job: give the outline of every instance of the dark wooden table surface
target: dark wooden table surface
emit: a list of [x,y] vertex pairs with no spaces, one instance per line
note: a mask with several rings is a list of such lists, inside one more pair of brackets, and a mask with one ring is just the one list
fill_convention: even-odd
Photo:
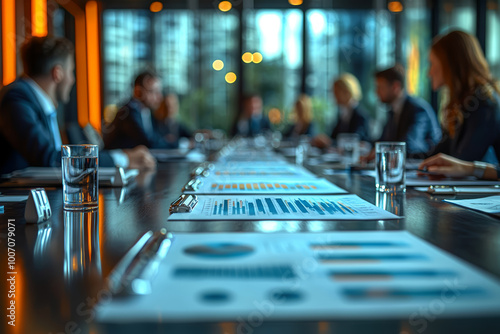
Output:
[[[49,221],[38,225],[26,224],[24,218],[24,203],[5,204],[5,213],[0,215],[0,242],[2,277],[0,303],[2,318],[0,333],[97,333],[105,330],[101,327],[96,327],[93,306],[99,298],[107,298],[103,284],[112,269],[143,232],[165,228],[172,232],[232,232],[236,233],[257,232],[319,233],[323,231],[366,230],[406,230],[500,279],[500,219],[445,203],[442,199],[456,196],[436,197],[410,189],[403,195],[379,195],[374,191],[374,179],[357,174],[339,174],[327,177],[331,181],[366,200],[406,218],[400,220],[382,221],[283,221],[271,226],[261,221],[229,221],[167,222],[169,204],[178,197],[195,164],[185,162],[161,163],[156,171],[141,173],[135,183],[127,188],[100,188],[99,209],[95,211],[73,213],[62,210],[62,188],[46,188],[54,214]],[[243,327],[238,322],[216,323],[172,324],[159,323],[146,327],[140,324],[123,328],[107,327],[106,332],[121,333],[276,333],[422,333],[479,332],[500,333],[500,320],[494,318],[468,319],[437,319],[433,314],[423,314],[418,322],[410,319],[367,321],[336,321],[298,322],[291,319],[286,322],[268,322],[253,328]],[[16,327],[9,326],[6,310],[8,306],[7,287],[7,219],[15,219]],[[27,189],[1,188],[2,194],[27,194]],[[310,167],[321,176],[321,168]]]

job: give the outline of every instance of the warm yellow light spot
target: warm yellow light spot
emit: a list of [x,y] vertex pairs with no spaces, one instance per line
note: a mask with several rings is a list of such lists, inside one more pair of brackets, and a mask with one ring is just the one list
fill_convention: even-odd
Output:
[[226,12],[232,9],[232,5],[230,1],[221,1],[218,6],[219,10],[223,11],[221,12]]
[[394,12],[402,12],[403,10],[403,4],[399,1],[391,1],[390,3],[389,1],[388,7],[389,11]]
[[161,2],[157,1],[151,3],[150,7],[150,11],[153,12],[160,12],[163,8],[163,4]]
[[263,59],[263,57],[261,53],[257,52],[256,51],[253,55],[253,62],[256,63],[260,63]]
[[271,108],[268,114],[269,121],[273,124],[277,124],[281,123],[282,119],[281,111],[277,108]]
[[304,0],[289,0],[290,5],[296,6],[301,5],[302,5],[303,1]]
[[248,63],[252,62],[253,58],[253,57],[252,53],[248,52],[245,52],[242,56],[242,58],[243,62]]
[[219,71],[223,69],[224,68],[224,64],[222,60],[215,60],[212,65],[214,70]]
[[225,78],[226,82],[231,84],[235,82],[237,78],[235,73],[233,72],[228,72],[225,76]]

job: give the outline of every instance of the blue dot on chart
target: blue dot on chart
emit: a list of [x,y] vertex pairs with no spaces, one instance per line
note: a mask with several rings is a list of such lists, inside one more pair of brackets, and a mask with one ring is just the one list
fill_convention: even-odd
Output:
[[276,304],[280,304],[298,302],[303,299],[303,297],[301,293],[296,291],[284,290],[275,290],[271,293],[270,297],[271,301],[272,301]]
[[229,301],[230,299],[230,294],[224,291],[208,291],[210,292],[205,292],[200,295],[201,299],[203,302],[212,303],[224,303]]
[[223,259],[239,257],[246,256],[254,252],[254,248],[250,246],[241,244],[231,243],[224,243],[210,243],[198,245],[191,246],[184,249],[184,253],[193,256],[201,258],[214,259]]

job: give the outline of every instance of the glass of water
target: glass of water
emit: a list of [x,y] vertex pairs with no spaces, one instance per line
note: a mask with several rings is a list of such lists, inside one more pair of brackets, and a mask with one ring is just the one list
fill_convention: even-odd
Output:
[[406,188],[405,183],[405,171],[406,149],[406,142],[377,142],[375,146],[376,157],[375,158],[376,184],[376,189],[381,192],[405,192]]
[[65,210],[84,210],[93,209],[98,207],[98,145],[82,145],[62,145],[62,172],[63,194],[63,202]]
[[339,152],[342,155],[344,164],[349,165],[355,164],[359,161],[360,155],[360,136],[355,133],[340,133],[337,137],[337,141]]

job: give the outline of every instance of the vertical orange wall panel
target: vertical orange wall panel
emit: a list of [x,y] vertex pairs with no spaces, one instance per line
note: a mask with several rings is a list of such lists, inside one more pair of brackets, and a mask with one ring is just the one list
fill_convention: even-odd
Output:
[[47,35],[48,28],[47,27],[47,0],[32,0],[31,11],[32,36],[42,37]]
[[87,40],[87,53],[88,75],[89,117],[90,124],[97,130],[101,131],[101,98],[100,75],[100,56],[99,19],[99,9],[96,1],[90,1],[86,3],[85,14],[86,18]]
[[16,23],[15,19],[16,15],[15,10],[15,0],[2,0],[2,70],[3,76],[2,81],[3,85],[7,85],[15,80],[17,75],[16,66]]

